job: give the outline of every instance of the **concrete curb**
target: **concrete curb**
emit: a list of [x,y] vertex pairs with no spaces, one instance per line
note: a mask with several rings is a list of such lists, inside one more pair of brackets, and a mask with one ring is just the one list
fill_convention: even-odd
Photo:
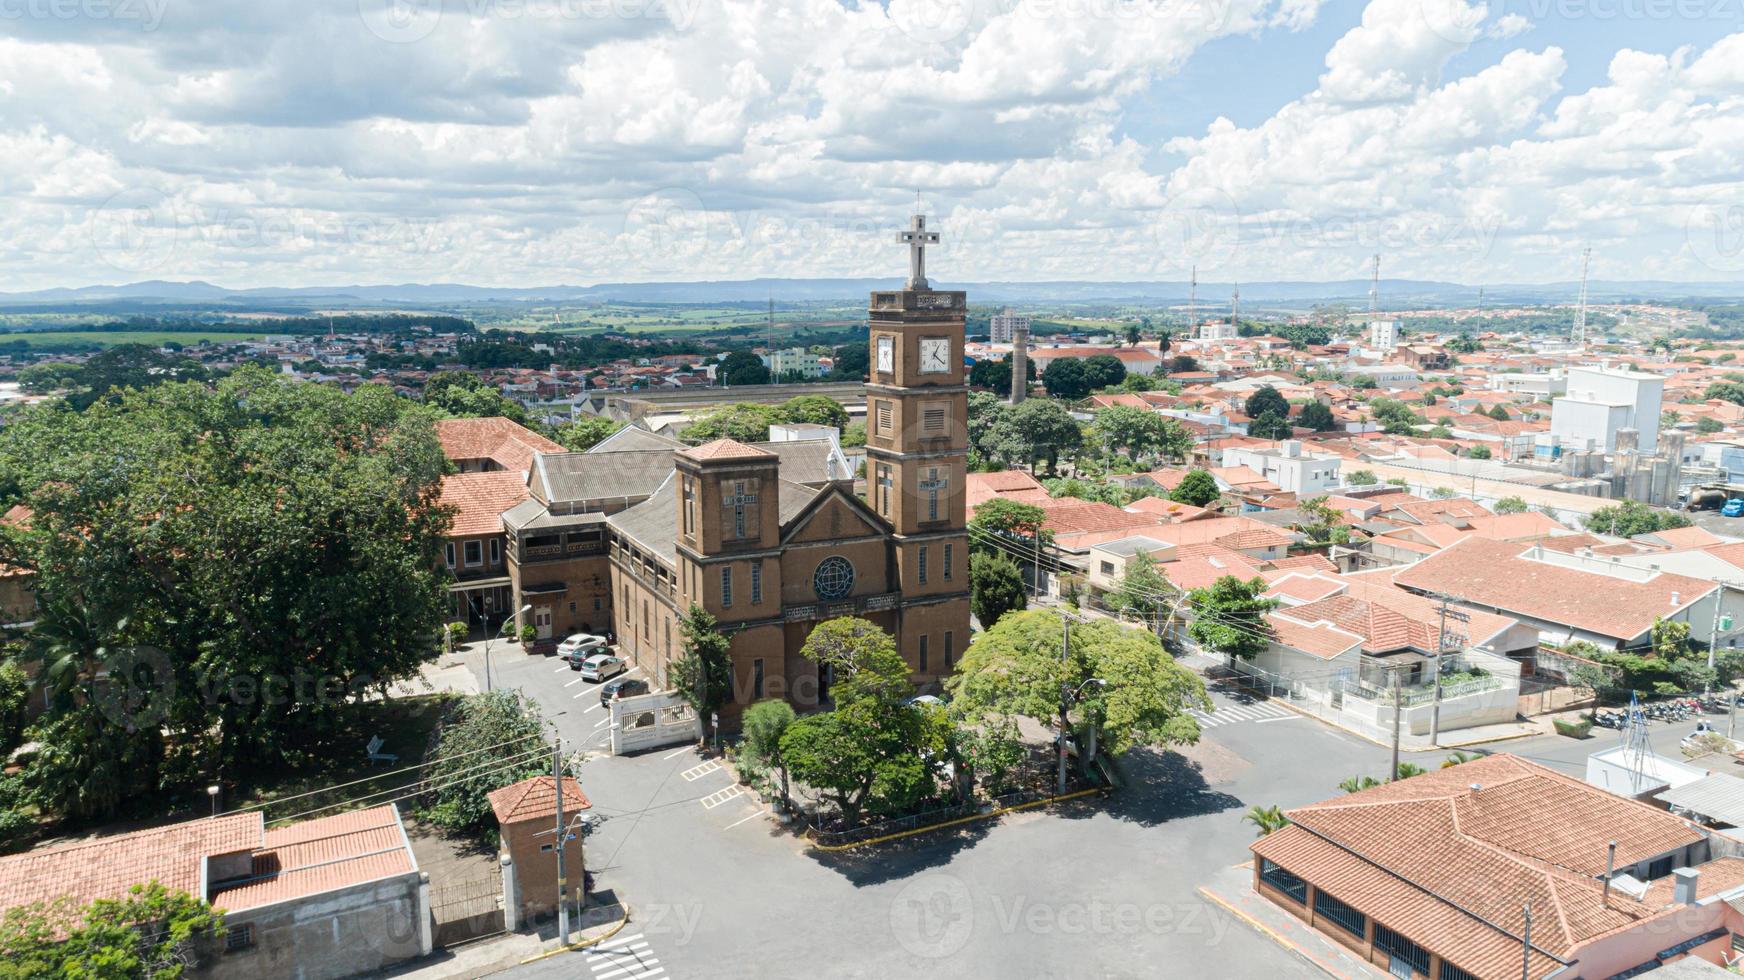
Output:
[[[1546,733],[1539,731],[1533,731],[1479,738],[1455,742],[1446,741],[1416,748],[1401,741],[1401,750],[1407,752],[1425,752],[1448,751],[1467,747],[1540,736]],[[1376,738],[1368,733],[1349,727],[1331,719],[1310,712],[1291,703],[1288,698],[1267,698],[1268,702],[1278,704],[1308,719],[1317,721],[1375,745],[1390,748],[1392,744],[1390,740]]]
[[940,823],[844,845],[830,846],[818,844],[808,839],[807,846],[820,851],[835,853],[877,844],[999,816],[1007,813],[1080,798],[1091,794],[1104,792],[1099,788],[1092,788],[1059,796],[1049,797],[1021,804],[996,809]]
[[600,944],[610,939],[623,929],[630,920],[631,908],[625,903],[623,917],[606,932],[596,937],[575,943],[561,944],[554,948],[520,960],[522,964],[540,961],[562,953],[578,951]]
[[1340,980],[1367,980],[1341,971],[1322,961],[1307,949],[1244,912],[1231,902],[1205,886],[1199,886],[1197,893],[1237,918],[1250,927],[1272,940],[1281,947],[1305,960],[1311,965]]

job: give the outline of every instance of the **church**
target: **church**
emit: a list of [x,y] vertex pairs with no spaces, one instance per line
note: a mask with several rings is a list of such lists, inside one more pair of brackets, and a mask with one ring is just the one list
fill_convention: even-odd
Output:
[[800,651],[816,622],[854,615],[875,623],[895,637],[916,685],[926,691],[948,674],[970,640],[969,573],[965,496],[967,400],[964,369],[965,293],[931,289],[925,275],[925,248],[939,239],[918,214],[899,238],[910,247],[911,272],[903,290],[871,293],[865,491],[857,493],[855,475],[831,439],[746,444],[724,439],[690,447],[640,429],[626,429],[583,453],[534,451],[527,460],[522,499],[501,512],[503,567],[483,570],[476,580],[498,590],[489,601],[548,639],[576,632],[616,632],[618,651],[659,688],[669,687],[671,664],[682,655],[681,615],[694,603],[710,612],[730,638],[734,688],[727,720],[758,699],[783,696],[804,711],[826,696],[829,680]]

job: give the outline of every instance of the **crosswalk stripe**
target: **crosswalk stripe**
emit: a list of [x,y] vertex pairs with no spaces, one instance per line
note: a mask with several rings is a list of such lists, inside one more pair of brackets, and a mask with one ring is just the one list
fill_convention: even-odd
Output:
[[596,980],[610,980],[615,977],[626,976],[626,980],[649,976],[663,971],[664,967],[658,967],[659,960],[651,957],[645,960],[638,957],[626,965],[612,969],[602,969],[606,964],[596,965],[594,973]]
[[607,962],[600,965],[607,966],[624,962],[623,958],[617,954],[628,953],[639,956],[641,951],[646,951],[649,945],[647,941],[637,941],[603,950],[603,953],[613,957]]
[[638,933],[629,936],[621,937],[616,937],[606,942],[590,947],[587,951],[591,956],[642,939],[645,934]]

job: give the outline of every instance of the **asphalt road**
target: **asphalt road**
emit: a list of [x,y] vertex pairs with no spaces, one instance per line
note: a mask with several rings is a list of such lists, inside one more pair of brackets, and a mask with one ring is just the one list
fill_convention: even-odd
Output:
[[[1311,977],[1318,972],[1197,895],[1195,888],[1212,871],[1243,860],[1254,830],[1240,818],[1250,804],[1294,806],[1337,794],[1337,782],[1354,774],[1384,775],[1388,750],[1293,714],[1215,696],[1221,709],[1199,745],[1181,753],[1135,753],[1126,763],[1132,786],[1105,800],[1066,805],[834,856],[809,851],[736,791],[730,775],[681,746],[627,758],[589,757],[580,775],[600,823],[587,841],[586,863],[598,881],[636,909],[632,925],[605,951],[561,956],[510,971],[517,978],[590,976],[605,980],[950,976],[977,977]],[[518,686],[556,718],[566,740],[601,740],[597,689],[551,661],[514,652],[493,659],[496,684]],[[1438,753],[1417,758],[1420,765],[1437,764]]]

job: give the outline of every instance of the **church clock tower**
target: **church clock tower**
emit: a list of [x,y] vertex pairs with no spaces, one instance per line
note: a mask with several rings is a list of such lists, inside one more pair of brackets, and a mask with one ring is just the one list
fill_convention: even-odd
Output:
[[898,239],[910,247],[911,272],[903,290],[871,293],[869,312],[871,358],[867,398],[867,504],[892,527],[896,581],[902,596],[899,647],[922,682],[948,674],[968,642],[968,551],[966,525],[967,396],[964,365],[965,292],[932,290],[925,275],[925,248],[939,242],[939,232],[927,230],[925,216],[916,214]]

